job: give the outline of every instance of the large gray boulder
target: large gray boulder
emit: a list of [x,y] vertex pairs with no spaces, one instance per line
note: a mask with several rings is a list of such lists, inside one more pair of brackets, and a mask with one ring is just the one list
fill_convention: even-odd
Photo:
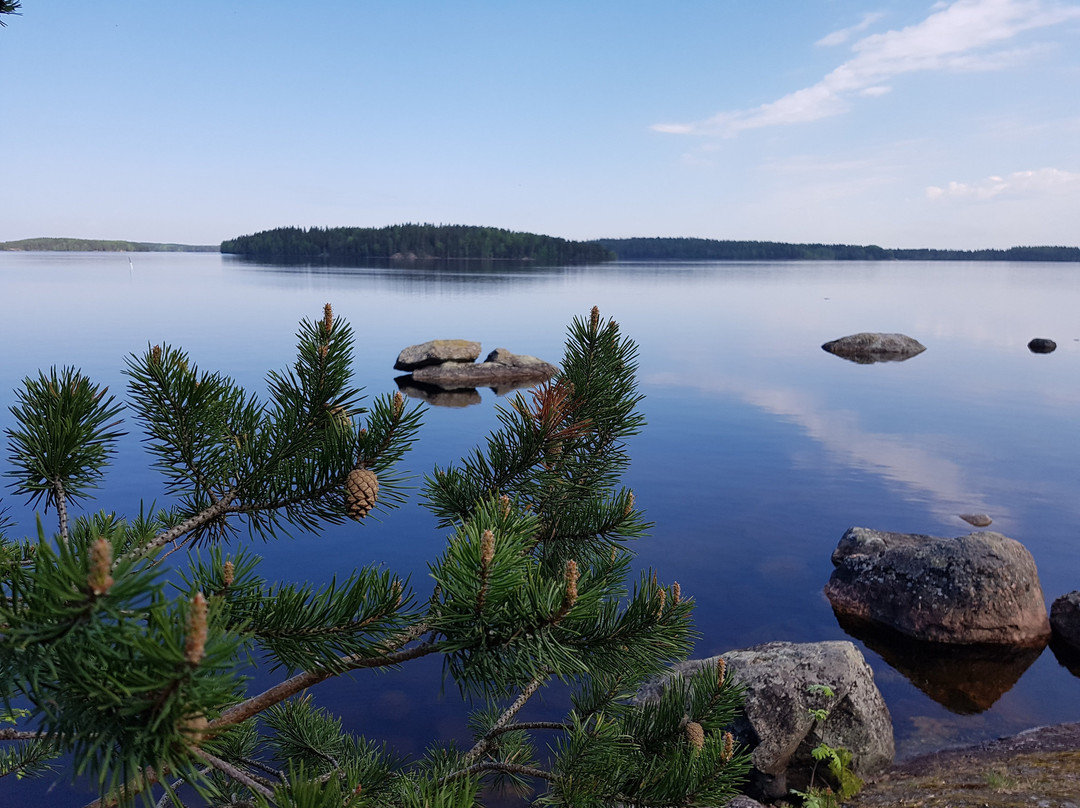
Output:
[[860,363],[869,363],[885,361],[902,361],[925,351],[925,347],[915,339],[900,333],[886,333],[862,332],[830,341],[822,345],[822,349],[835,355]]
[[[822,743],[852,751],[852,769],[862,777],[875,773],[891,765],[895,751],[891,716],[873,680],[873,672],[855,645],[847,641],[811,643],[774,642],[721,654],[734,680],[745,687],[744,710],[731,729],[738,742],[751,748],[753,765],[748,793],[755,797],[769,800],[787,796],[790,788],[807,789],[815,764],[810,751]],[[681,663],[674,671],[687,675],[704,666],[714,667],[718,657]],[[666,682],[661,679],[641,691],[639,699],[657,699]],[[826,685],[835,693],[831,699],[810,690],[815,685]],[[811,716],[810,709],[828,709],[828,719],[822,723]]]
[[1044,598],[1033,558],[1021,543],[995,532],[977,532],[951,539],[854,527],[845,532],[831,558],[835,568],[824,592],[838,615],[876,623],[914,639],[955,644],[986,644],[1033,647],[1045,645],[1051,633]]
[[420,368],[447,363],[472,363],[480,356],[481,346],[479,342],[457,339],[449,340],[434,340],[408,347],[400,352],[394,366],[396,370],[410,371]]

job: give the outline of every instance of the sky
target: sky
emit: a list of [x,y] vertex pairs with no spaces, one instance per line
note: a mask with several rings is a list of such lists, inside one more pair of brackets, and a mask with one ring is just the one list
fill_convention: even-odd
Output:
[[967,249],[1050,244],[1080,247],[1080,3],[1063,0],[947,0],[943,2],[826,0],[617,0],[443,0],[169,3],[140,0],[23,0],[22,13],[0,28],[0,241],[49,236],[208,244],[279,226],[380,226],[409,222],[492,226],[577,239],[666,236]]

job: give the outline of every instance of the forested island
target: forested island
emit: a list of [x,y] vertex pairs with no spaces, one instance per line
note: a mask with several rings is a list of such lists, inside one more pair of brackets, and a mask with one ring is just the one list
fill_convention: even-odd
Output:
[[625,238],[621,239],[600,239],[595,242],[616,254],[618,260],[631,261],[706,260],[817,260],[841,261],[848,260],[867,261],[904,260],[939,261],[1055,261],[1080,262],[1080,247],[1044,246],[1013,247],[1008,249],[954,250],[932,249],[889,249],[874,245],[800,244],[760,241],[737,241],[694,238]]
[[573,263],[592,263],[614,260],[615,255],[597,242],[577,242],[555,237],[488,227],[453,225],[403,224],[379,228],[308,228],[284,227],[243,236],[221,243],[221,252],[265,259],[288,260],[308,260],[315,259],[352,262],[371,259],[424,260],[430,259],[524,261],[547,265]]

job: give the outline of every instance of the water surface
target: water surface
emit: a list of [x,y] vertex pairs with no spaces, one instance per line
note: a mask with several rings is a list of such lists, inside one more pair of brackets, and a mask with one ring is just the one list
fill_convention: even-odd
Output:
[[[328,300],[359,334],[356,375],[372,394],[395,390],[393,362],[402,347],[435,338],[462,338],[558,361],[569,320],[597,305],[640,344],[640,378],[648,427],[630,444],[634,462],[627,479],[656,529],[637,545],[638,561],[697,600],[698,656],[773,640],[812,641],[848,638],[822,594],[836,541],[851,525],[950,536],[970,531],[958,514],[988,512],[996,529],[1024,543],[1036,558],[1047,602],[1080,586],[1076,460],[1080,449],[1080,267],[1068,264],[1000,263],[745,263],[629,264],[541,269],[282,268],[248,264],[214,254],[115,254],[0,254],[0,279],[7,303],[0,329],[7,349],[0,365],[0,418],[7,427],[13,389],[24,376],[51,365],[73,364],[121,392],[123,356],[157,342],[186,347],[202,369],[221,370],[262,392],[266,371],[290,364],[298,319],[319,317]],[[892,712],[900,756],[1080,717],[1080,682],[1047,650],[1034,660],[942,661],[858,641]],[[426,566],[446,540],[413,498],[412,504],[363,527],[352,525],[262,546],[267,576],[322,581],[374,562],[410,575],[418,592],[425,592]],[[364,674],[320,686],[315,695],[351,727],[393,741],[403,752],[419,754],[428,739],[463,736],[463,718],[453,687],[442,693],[438,662],[428,659],[390,675]],[[455,460],[495,427],[496,395],[481,389],[481,404],[463,408],[431,407],[408,467],[418,475]],[[906,362],[859,365],[822,352],[821,343],[857,331],[898,331],[919,339],[928,350]],[[95,506],[129,513],[162,494],[133,433]],[[959,668],[986,685],[977,694],[940,677]],[[1033,355],[1025,346],[1035,336],[1051,337],[1060,347],[1051,355]],[[34,517],[8,495],[4,502],[28,533]],[[559,708],[561,696],[553,693],[539,710]]]

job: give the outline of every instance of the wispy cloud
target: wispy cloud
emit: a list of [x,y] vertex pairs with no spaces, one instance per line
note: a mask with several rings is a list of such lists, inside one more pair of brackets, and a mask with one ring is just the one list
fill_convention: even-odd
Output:
[[814,44],[827,47],[842,45],[848,41],[854,36],[861,33],[867,29],[873,24],[885,16],[883,12],[873,12],[864,14],[862,20],[857,24],[831,33],[822,38]]
[[1053,168],[1045,168],[1037,170],[1014,172],[1006,176],[992,176],[973,184],[952,181],[944,186],[928,186],[925,195],[930,199],[956,198],[984,200],[1004,195],[1040,195],[1048,193],[1076,192],[1080,194],[1080,173],[1071,172]]
[[[863,37],[851,46],[854,56],[814,84],[754,108],[722,112],[705,121],[693,123],[655,124],[652,129],[665,133],[731,136],[748,129],[810,122],[846,112],[857,97],[883,95],[891,89],[889,82],[898,76],[919,71],[962,70],[994,70],[1011,66],[1041,50],[1039,45],[1020,48],[1004,46],[1020,33],[1080,19],[1080,6],[1059,4],[1048,0],[957,0],[939,7],[924,20],[909,27]],[[826,36],[822,42],[835,38],[839,42],[873,24],[870,14],[857,25]]]

